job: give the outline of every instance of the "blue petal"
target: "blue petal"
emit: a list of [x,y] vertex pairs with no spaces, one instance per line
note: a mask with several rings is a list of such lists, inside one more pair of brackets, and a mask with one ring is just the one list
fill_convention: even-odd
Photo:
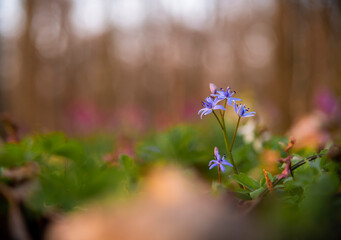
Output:
[[251,113],[246,113],[242,116],[245,117],[250,117],[254,116],[256,112],[249,112]]
[[210,171],[214,166],[215,168],[218,164],[218,163],[214,163],[216,164],[211,165],[209,169]]
[[206,100],[206,102],[211,103],[213,103],[213,99],[211,97],[207,97]]
[[210,109],[206,111],[204,115],[207,115],[211,113],[213,111]]
[[205,109],[207,108],[203,108],[199,110],[198,113],[199,114],[203,111],[207,110]]
[[226,161],[222,162],[222,164],[227,165],[232,167],[234,166],[230,163]]
[[223,173],[224,171],[225,173],[225,167],[221,164],[220,163],[220,167]]
[[221,110],[225,110],[225,108],[224,107],[220,105],[215,105],[217,106],[213,107],[214,110],[221,109]]
[[201,117],[202,120],[202,116],[207,112],[207,108],[206,110],[202,112],[200,117]]
[[225,97],[220,96],[216,96],[218,97],[214,100],[214,104],[216,104],[225,99]]
[[224,96],[218,95],[220,96],[217,96],[216,100],[217,99],[216,103],[217,103],[227,98]]
[[226,159],[222,159],[221,164],[225,164],[226,165],[228,163]]
[[230,97],[229,99],[233,100],[234,101],[242,101],[242,100],[238,98]]
[[238,112],[239,108],[238,110],[237,105],[234,101],[234,108],[237,115],[238,115]]
[[217,161],[215,160],[211,160],[208,165],[209,166],[213,163],[217,163]]
[[233,106],[234,102],[234,101],[230,99],[232,98],[227,98],[227,103],[229,106]]

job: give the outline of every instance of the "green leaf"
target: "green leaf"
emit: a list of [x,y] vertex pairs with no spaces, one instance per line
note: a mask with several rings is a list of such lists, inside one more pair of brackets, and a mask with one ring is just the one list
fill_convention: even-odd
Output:
[[132,158],[127,155],[120,155],[119,160],[120,165],[124,167],[123,168],[127,171],[131,171],[135,166],[135,163],[133,158]]
[[230,176],[231,178],[240,184],[244,186],[250,190],[253,191],[259,188],[260,186],[258,182],[252,178],[243,173],[239,173],[241,174],[234,174]]
[[21,144],[19,144],[5,143],[0,150],[0,166],[5,167],[11,168],[12,167],[17,167],[22,165],[31,160],[33,160],[33,158],[30,153],[26,150],[26,147]]
[[252,199],[256,199],[265,189],[264,187],[261,187],[259,188],[254,191],[250,192],[250,196]]

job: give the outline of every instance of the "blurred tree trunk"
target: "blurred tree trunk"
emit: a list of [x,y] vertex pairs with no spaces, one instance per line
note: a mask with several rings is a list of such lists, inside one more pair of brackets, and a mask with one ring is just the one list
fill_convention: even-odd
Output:
[[276,79],[269,83],[267,94],[269,94],[268,99],[272,99],[274,101],[274,105],[269,105],[270,111],[268,115],[273,118],[272,121],[267,121],[272,125],[271,128],[274,132],[280,132],[286,129],[290,124],[290,106],[288,103],[292,82],[292,76],[293,68],[292,64],[293,54],[293,46],[291,37],[293,28],[292,25],[292,10],[291,1],[281,0],[277,2],[277,18],[274,29],[275,29],[278,41],[277,44],[276,65],[275,63],[276,71]]
[[36,90],[35,92],[36,80],[35,82],[36,77],[38,62],[38,58],[36,52],[35,46],[32,37],[32,22],[37,1],[35,0],[26,0],[23,4],[25,12],[26,18],[25,24],[24,28],[23,33],[18,43],[20,56],[19,59],[20,70],[19,77],[19,82],[13,94],[13,110],[15,114],[19,119],[20,122],[28,124],[32,126],[36,126],[39,118],[39,116],[37,116],[37,112],[39,105],[36,100]]

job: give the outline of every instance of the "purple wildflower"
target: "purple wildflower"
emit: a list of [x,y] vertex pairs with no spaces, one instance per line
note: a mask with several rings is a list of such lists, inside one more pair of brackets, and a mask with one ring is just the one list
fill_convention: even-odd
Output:
[[199,115],[201,112],[201,119],[203,115],[207,115],[213,111],[218,109],[225,110],[225,108],[223,106],[219,105],[217,105],[218,100],[216,99],[212,99],[211,97],[207,97],[206,99],[206,103],[205,101],[202,101],[202,106],[205,108],[200,109],[198,113]]
[[214,150],[214,156],[215,160],[211,160],[208,165],[210,170],[214,167],[218,166],[219,165],[222,171],[225,172],[225,167],[222,165],[227,165],[232,167],[234,166],[225,159],[225,155],[221,156],[217,147],[215,147]]
[[217,91],[218,94],[214,94],[210,95],[213,96],[218,97],[216,98],[220,100],[219,101],[226,99],[227,99],[227,104],[231,106],[232,106],[234,101],[240,101],[242,100],[237,98],[231,97],[236,93],[235,91],[231,91],[231,88],[229,87],[228,86],[225,92],[222,87],[221,90],[222,91]]
[[243,106],[242,104],[238,105],[239,104],[234,103],[234,106],[236,114],[240,117],[250,117],[254,116],[256,112],[250,112],[248,113],[249,110],[250,109],[245,107],[245,103]]

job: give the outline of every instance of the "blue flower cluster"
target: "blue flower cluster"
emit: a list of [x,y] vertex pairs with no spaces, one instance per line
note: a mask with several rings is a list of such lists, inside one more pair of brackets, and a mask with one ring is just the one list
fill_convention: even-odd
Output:
[[205,108],[200,109],[198,113],[199,114],[200,114],[201,119],[203,115],[207,115],[211,113],[212,113],[213,110],[217,110],[219,109],[225,111],[224,107],[220,105],[218,105],[219,102],[226,99],[226,103],[230,106],[234,106],[235,111],[238,116],[241,117],[250,117],[254,116],[256,112],[248,112],[250,108],[246,108],[245,103],[244,105],[240,104],[239,105],[235,102],[240,101],[241,101],[241,99],[233,97],[232,96],[237,92],[233,91],[232,91],[230,87],[227,87],[226,91],[222,88],[218,92],[216,85],[212,83],[210,83],[210,88],[211,94],[210,96],[206,98],[206,101],[202,101],[202,106]]
[[[217,86],[210,82],[210,89],[211,93],[209,97],[207,97],[205,101],[202,101],[203,108],[199,110],[200,117],[202,118],[203,115],[207,115],[213,112],[223,132],[225,143],[226,149],[229,155],[232,164],[225,159],[225,155],[221,156],[217,147],[215,147],[214,152],[214,160],[209,161],[209,170],[217,166],[218,168],[219,182],[221,183],[220,169],[225,172],[225,165],[229,166],[234,168],[234,172],[238,175],[238,170],[234,162],[232,154],[232,149],[236,134],[238,129],[239,123],[241,118],[246,117],[250,117],[254,116],[256,112],[249,112],[249,108],[246,108],[245,104],[239,104],[235,103],[242,100],[241,99],[233,97],[236,92],[232,91],[230,87],[227,87],[225,91],[222,87],[218,92]],[[238,119],[232,141],[231,146],[228,142],[228,139],[226,131],[225,120],[225,114],[226,108],[227,104],[229,106],[233,106]],[[214,110],[220,110],[220,115],[221,119],[215,114]],[[219,102],[224,100],[224,106],[218,104]]]

